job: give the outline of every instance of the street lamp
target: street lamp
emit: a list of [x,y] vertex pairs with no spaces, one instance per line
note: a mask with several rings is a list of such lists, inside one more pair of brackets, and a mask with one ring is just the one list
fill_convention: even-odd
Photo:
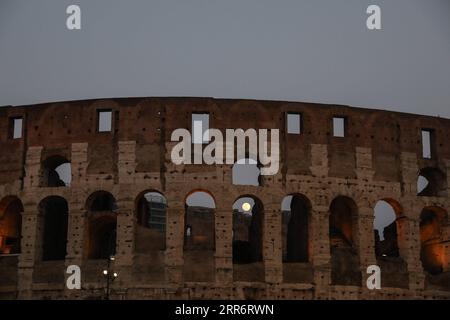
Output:
[[115,257],[114,256],[110,256],[107,261],[107,268],[103,270],[103,272],[102,273],[105,278],[106,284],[105,296],[105,300],[109,300],[110,294],[110,287],[113,281],[118,277],[118,273],[111,270],[111,261],[112,263],[115,259]]

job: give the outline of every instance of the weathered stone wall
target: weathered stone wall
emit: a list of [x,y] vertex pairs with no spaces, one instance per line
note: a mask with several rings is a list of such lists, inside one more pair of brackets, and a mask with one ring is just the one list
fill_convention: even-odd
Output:
[[[208,298],[341,299],[365,299],[450,298],[450,229],[447,215],[441,225],[441,250],[444,272],[436,276],[426,273],[421,262],[420,215],[424,207],[450,208],[449,190],[439,196],[417,196],[417,179],[419,170],[428,167],[437,168],[446,175],[446,186],[450,186],[450,120],[432,117],[331,105],[320,105],[303,103],[202,98],[135,98],[77,101],[18,107],[3,107],[0,111],[0,199],[15,195],[23,204],[20,256],[0,256],[0,298],[93,298],[102,294],[105,280],[100,276],[106,261],[87,259],[85,246],[88,224],[87,200],[92,193],[101,190],[111,193],[117,201],[117,229],[115,269],[120,275],[113,285],[113,297],[132,299]],[[211,129],[250,128],[280,129],[281,157],[280,169],[277,175],[263,177],[261,187],[232,185],[232,165],[174,165],[170,159],[170,151],[175,142],[170,141],[171,132],[178,128],[191,129],[191,112],[209,112]],[[333,284],[329,232],[330,203],[339,195],[353,199],[358,210],[353,238],[357,252],[361,283],[346,285]],[[264,208],[262,262],[253,266],[233,265],[232,253],[233,202],[242,195],[252,195],[261,201]],[[281,201],[288,194],[303,194],[311,203],[309,234],[309,263],[283,263],[283,227]],[[194,253],[184,250],[185,226],[185,199],[192,190],[205,190],[214,197],[215,250]],[[63,261],[42,261],[42,216],[38,205],[48,196],[59,196],[67,200],[68,208],[67,255]],[[144,190],[159,191],[168,200],[165,249],[145,251],[145,237],[136,223],[136,200]],[[373,225],[375,204],[382,199],[394,200],[399,208],[397,226],[399,253],[405,264],[388,267],[389,262],[377,263]],[[72,182],[68,187],[42,187],[42,162],[54,155],[61,155],[71,162]],[[366,266],[379,263],[387,272],[383,276],[382,289],[371,291],[366,288]],[[66,267],[74,263],[82,267],[82,290],[69,290],[65,288]],[[302,113],[302,135],[287,135],[285,125],[285,112]],[[97,133],[97,109],[112,109],[114,118],[111,132]],[[421,128],[434,129],[433,158],[422,158]],[[19,116],[24,118],[23,138],[10,140],[8,132],[10,118]],[[346,138],[332,137],[332,116],[346,117]],[[254,274],[254,279],[240,281],[237,274]]]

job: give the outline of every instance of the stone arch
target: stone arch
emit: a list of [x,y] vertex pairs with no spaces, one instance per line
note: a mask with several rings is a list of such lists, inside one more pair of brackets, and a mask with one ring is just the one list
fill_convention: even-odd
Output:
[[264,281],[263,249],[264,227],[264,207],[262,201],[254,195],[242,195],[236,199],[233,205],[233,253],[234,275],[235,280],[250,281]]
[[407,220],[404,215],[402,207],[399,202],[389,197],[386,197],[379,200],[374,207],[374,226],[375,254],[377,265],[382,269],[381,280],[385,287],[408,288],[409,284],[408,269],[407,264],[403,257],[406,257],[408,231]]
[[311,211],[312,207],[311,202],[304,194],[294,193],[287,196],[283,199],[282,209],[283,215],[283,261],[288,262],[309,262],[310,253],[309,250],[309,228],[311,217]]
[[310,283],[313,279],[313,270],[310,264],[310,247],[311,219],[312,205],[310,199],[303,194],[297,193],[293,193],[283,198],[281,207],[282,211],[282,232],[283,254],[283,282],[297,282]]
[[85,251],[88,259],[106,259],[116,253],[117,212],[117,205],[114,196],[109,192],[101,190],[93,193],[89,196],[86,202],[87,216],[87,241],[85,241]]
[[143,191],[136,197],[135,202],[136,227],[135,234],[135,253],[147,253],[160,250],[164,251],[166,247],[166,235],[167,213],[167,199],[161,192],[151,189]]
[[444,239],[443,228],[447,225],[448,214],[443,208],[435,206],[428,206],[423,209],[420,215],[420,229],[421,251],[420,257],[424,270],[430,274],[435,275],[443,272],[444,267],[444,263],[446,260],[443,243]]
[[[426,167],[419,170],[418,183],[418,196],[446,196],[447,190],[447,179],[446,175],[443,171],[438,168],[434,167]],[[426,184],[423,187],[422,184]]]
[[[183,249],[185,262],[183,272],[185,281],[213,281],[215,272],[215,217],[216,203],[213,194],[207,190],[201,189],[195,189],[187,194],[185,198],[184,229],[184,244]],[[198,267],[201,260],[201,269]]]
[[69,160],[63,156],[59,155],[54,155],[47,158],[42,162],[41,169],[41,186],[48,187],[57,187],[66,186],[70,185],[71,179],[71,168]]
[[345,196],[339,196],[334,198],[330,205],[329,228],[331,259],[331,283],[337,285],[361,285],[361,278],[358,242],[358,209],[356,203],[352,198]]
[[5,196],[0,202],[0,254],[17,254],[21,252],[21,233],[22,219],[23,205],[21,201],[18,197],[14,196]]
[[42,222],[42,260],[46,261],[57,260],[64,260],[66,255],[68,219],[68,203],[62,196],[49,196],[40,201],[39,206],[39,211]]

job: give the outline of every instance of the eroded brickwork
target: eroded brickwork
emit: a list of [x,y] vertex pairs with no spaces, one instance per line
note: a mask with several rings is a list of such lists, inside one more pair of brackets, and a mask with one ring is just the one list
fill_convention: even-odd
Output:
[[[134,98],[66,102],[18,107],[5,107],[0,109],[0,231],[6,223],[6,215],[13,200],[21,213],[20,254],[6,254],[6,242],[1,243],[4,252],[0,257],[0,297],[27,299],[98,298],[103,294],[104,282],[101,272],[105,266],[102,248],[92,249],[95,236],[110,231],[106,226],[115,225],[115,234],[104,238],[115,240],[114,269],[120,274],[113,286],[112,297],[119,299],[245,299],[369,299],[450,298],[450,228],[448,218],[450,182],[450,120],[432,117],[340,106],[285,102],[216,99],[210,98]],[[232,165],[176,165],[171,162],[170,151],[177,142],[170,141],[171,133],[178,128],[191,129],[192,112],[209,112],[210,127],[222,130],[230,128],[280,129],[281,165],[277,175],[262,177],[260,186],[232,185]],[[233,202],[245,194],[261,202],[261,259],[256,258],[249,263],[240,264],[233,260]],[[306,248],[299,259],[285,254],[288,228],[280,205],[286,195],[302,195],[307,203],[303,208],[308,226],[299,228],[308,234]],[[373,226],[375,205],[380,200],[387,200],[397,211],[396,229],[397,257],[377,257]],[[160,192],[167,200],[165,228],[162,236],[138,224],[138,203],[145,191]],[[67,228],[65,252],[53,252],[59,259],[43,259],[47,239],[61,239],[58,231],[50,236],[45,202],[56,197],[66,200],[68,211],[59,225]],[[350,212],[351,245],[330,235],[331,205],[335,199],[345,202]],[[70,186],[48,186],[45,164],[47,160],[62,158],[70,162],[72,177]],[[206,191],[214,198],[215,209],[187,214],[185,198],[195,190]],[[417,181],[419,173],[427,167],[441,173],[438,192],[418,196]],[[73,264],[80,265],[82,272],[82,290],[68,290],[65,285],[66,267]],[[375,264],[382,267],[382,290],[368,290],[366,267]],[[287,134],[285,118],[287,112],[301,113],[303,131],[298,135]],[[92,195],[100,191],[110,194],[114,200],[113,209],[93,209]],[[97,111],[105,109],[112,110],[113,119],[111,132],[98,132]],[[421,129],[433,130],[432,158],[422,158]],[[332,116],[346,117],[346,137],[334,137],[332,133]],[[186,225],[204,216],[202,234],[187,240]],[[22,138],[10,138],[11,118],[23,117]],[[427,255],[431,256],[431,266],[423,266]]]

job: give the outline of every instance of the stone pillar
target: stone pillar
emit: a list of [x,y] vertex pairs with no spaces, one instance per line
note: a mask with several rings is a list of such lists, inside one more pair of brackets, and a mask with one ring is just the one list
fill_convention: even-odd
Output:
[[[83,253],[84,235],[85,215],[85,211],[82,203],[72,202],[69,205],[67,240],[67,252],[65,262],[66,270],[71,265],[75,265],[81,268],[81,275],[83,280]],[[75,299],[79,298],[80,290],[72,289],[68,289],[66,285],[64,285],[65,295],[66,297]],[[65,282],[70,275],[65,271]],[[76,195],[74,198],[77,199]]]
[[331,256],[330,252],[329,231],[329,208],[323,204],[319,204],[315,205],[313,204],[311,216],[311,229],[312,233],[310,237],[312,240],[312,252],[311,259],[314,270],[315,298],[318,299],[322,299],[327,298],[328,294],[329,286],[331,282],[331,269],[330,262]]
[[443,240],[442,244],[443,256],[443,271],[446,272],[450,272],[450,224],[448,224],[442,227],[442,234]]
[[169,197],[168,200],[169,207],[167,209],[166,243],[165,259],[167,280],[170,285],[181,285],[183,281],[183,265],[184,261],[183,256],[184,232],[185,216],[183,203]]
[[132,184],[134,181],[136,163],[136,141],[118,141],[118,166],[119,184]]
[[25,170],[24,185],[24,189],[36,188],[39,187],[41,178],[41,155],[43,147],[41,146],[35,146],[33,147],[29,147],[27,150],[25,162]]
[[281,201],[279,202],[273,202],[265,205],[264,210],[264,225],[263,248],[263,254],[265,274],[265,282],[275,284],[283,282],[282,247],[281,235],[282,221],[282,217],[280,209],[281,207]]
[[328,167],[328,152],[327,145],[317,144],[311,144],[311,164],[310,168],[312,175],[319,177],[327,177],[328,175],[329,168]]
[[402,191],[404,197],[417,197],[417,184],[418,174],[417,155],[414,153],[406,152],[402,152],[401,155]]
[[22,236],[21,243],[21,253],[19,257],[18,270],[18,299],[31,299],[32,297],[33,269],[37,258],[40,251],[39,246],[41,242],[39,235],[40,230],[39,226],[39,214],[37,206],[35,203],[24,201],[24,211],[22,214],[22,228],[21,232]]
[[372,165],[372,149],[370,148],[356,147],[356,171],[358,180],[371,180],[373,179],[374,171]]
[[377,265],[375,250],[375,244],[373,224],[374,224],[374,210],[368,206],[358,207],[359,214],[358,225],[358,248],[360,263],[361,276],[362,281],[361,285],[364,290],[368,289],[367,288],[366,284],[369,274],[367,274],[367,267],[371,265]]
[[[115,268],[119,275],[116,285],[122,288],[132,282],[132,269],[134,254],[134,227],[135,223],[134,212],[134,202],[130,199],[124,198],[117,201],[118,210],[117,215],[117,231],[115,263]],[[121,192],[125,194],[125,191]]]
[[76,186],[85,182],[86,182],[86,177],[88,162],[88,143],[73,143],[71,151],[71,164],[72,176],[71,187]]
[[215,211],[215,244],[216,248],[215,255],[215,271],[216,283],[229,284],[233,282],[233,273],[232,250],[232,228],[233,220],[231,208],[227,210],[224,205],[220,205]]

